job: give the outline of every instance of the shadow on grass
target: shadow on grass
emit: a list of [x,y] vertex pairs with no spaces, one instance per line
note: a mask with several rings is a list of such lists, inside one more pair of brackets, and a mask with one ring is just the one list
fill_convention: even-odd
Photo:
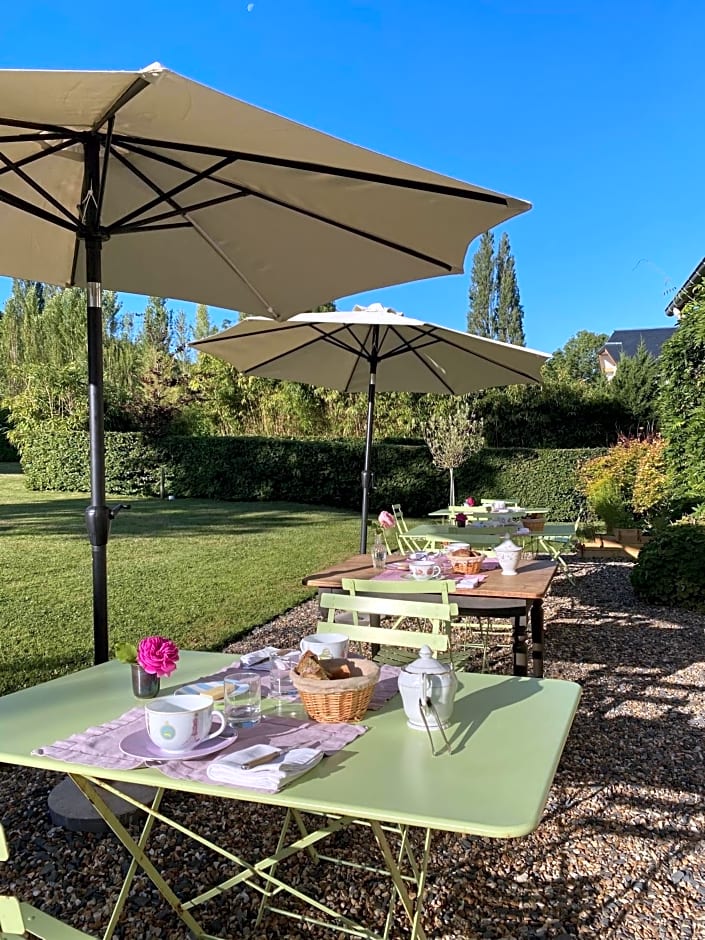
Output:
[[[254,534],[289,528],[321,524],[324,520],[321,514],[335,514],[346,520],[355,518],[350,511],[292,503],[213,502],[204,500],[188,499],[169,501],[140,497],[132,499],[114,497],[107,500],[109,506],[118,505],[120,501],[129,502],[131,509],[120,514],[111,531],[111,535],[169,537],[203,533],[206,528],[212,532],[220,530],[229,534]],[[85,496],[34,500],[30,503],[4,503],[2,510],[0,535],[85,535],[84,513],[91,497]]]

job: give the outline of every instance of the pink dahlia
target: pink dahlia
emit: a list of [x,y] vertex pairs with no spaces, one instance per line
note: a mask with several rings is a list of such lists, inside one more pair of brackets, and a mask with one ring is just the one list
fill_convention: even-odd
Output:
[[161,636],[151,636],[143,638],[139,643],[137,650],[137,661],[146,672],[162,677],[167,677],[175,670],[179,657],[178,647],[170,640]]
[[396,524],[394,516],[390,512],[386,511],[382,511],[379,515],[377,520],[381,528],[385,529],[389,529],[394,528]]

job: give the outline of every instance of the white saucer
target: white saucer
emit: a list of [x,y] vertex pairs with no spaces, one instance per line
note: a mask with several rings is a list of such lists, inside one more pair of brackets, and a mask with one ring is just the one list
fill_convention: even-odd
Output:
[[145,729],[126,735],[119,745],[121,751],[127,755],[146,759],[163,760],[187,760],[196,759],[216,752],[223,749],[236,740],[236,736],[227,732],[202,742],[192,748],[180,751],[165,750],[158,747],[151,741]]
[[402,575],[402,580],[409,580],[416,581],[420,583],[425,581],[438,580],[442,578],[442,573],[440,574],[431,575],[420,577],[416,577],[409,573],[409,574]]

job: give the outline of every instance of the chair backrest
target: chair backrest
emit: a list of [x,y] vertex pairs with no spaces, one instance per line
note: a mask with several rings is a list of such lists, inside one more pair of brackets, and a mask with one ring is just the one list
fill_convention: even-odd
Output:
[[408,532],[408,527],[402,512],[401,505],[397,503],[392,505],[392,510],[398,530],[403,533]]
[[418,600],[420,595],[424,597],[437,597],[439,603],[450,604],[449,594],[456,588],[454,579],[421,581],[380,581],[365,579],[342,578],[342,589],[352,595],[364,594],[373,595],[394,595],[410,600]]
[[[330,632],[333,625],[335,632],[341,632],[353,641],[389,646],[419,648],[427,644],[434,652],[446,652],[450,650],[450,627],[452,618],[457,616],[458,605],[429,601],[408,600],[402,597],[363,596],[358,594],[323,594],[319,597],[320,609],[328,611],[328,619],[317,623],[317,632]],[[404,629],[386,628],[335,622],[336,611],[343,611],[355,615],[368,614],[393,617],[397,620],[413,618],[432,622],[434,632],[414,631]]]

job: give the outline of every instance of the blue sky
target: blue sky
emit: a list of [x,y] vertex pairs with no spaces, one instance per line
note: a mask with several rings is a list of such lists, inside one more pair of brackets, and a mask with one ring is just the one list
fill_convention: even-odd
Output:
[[[669,298],[705,254],[703,215],[703,154],[705,150],[702,59],[705,7],[699,0],[448,0],[230,0],[99,3],[76,0],[26,0],[3,8],[0,68],[136,69],[157,61],[196,80],[342,138],[434,170],[529,200],[535,208],[506,225],[516,261],[528,345],[551,352],[582,328],[597,331],[671,325],[663,312]],[[391,288],[339,301],[339,308],[378,300],[407,314],[465,330],[469,274]],[[0,303],[8,293],[9,281],[0,278]],[[143,309],[143,300],[126,298],[131,309]],[[469,271],[474,242],[465,265]]]

